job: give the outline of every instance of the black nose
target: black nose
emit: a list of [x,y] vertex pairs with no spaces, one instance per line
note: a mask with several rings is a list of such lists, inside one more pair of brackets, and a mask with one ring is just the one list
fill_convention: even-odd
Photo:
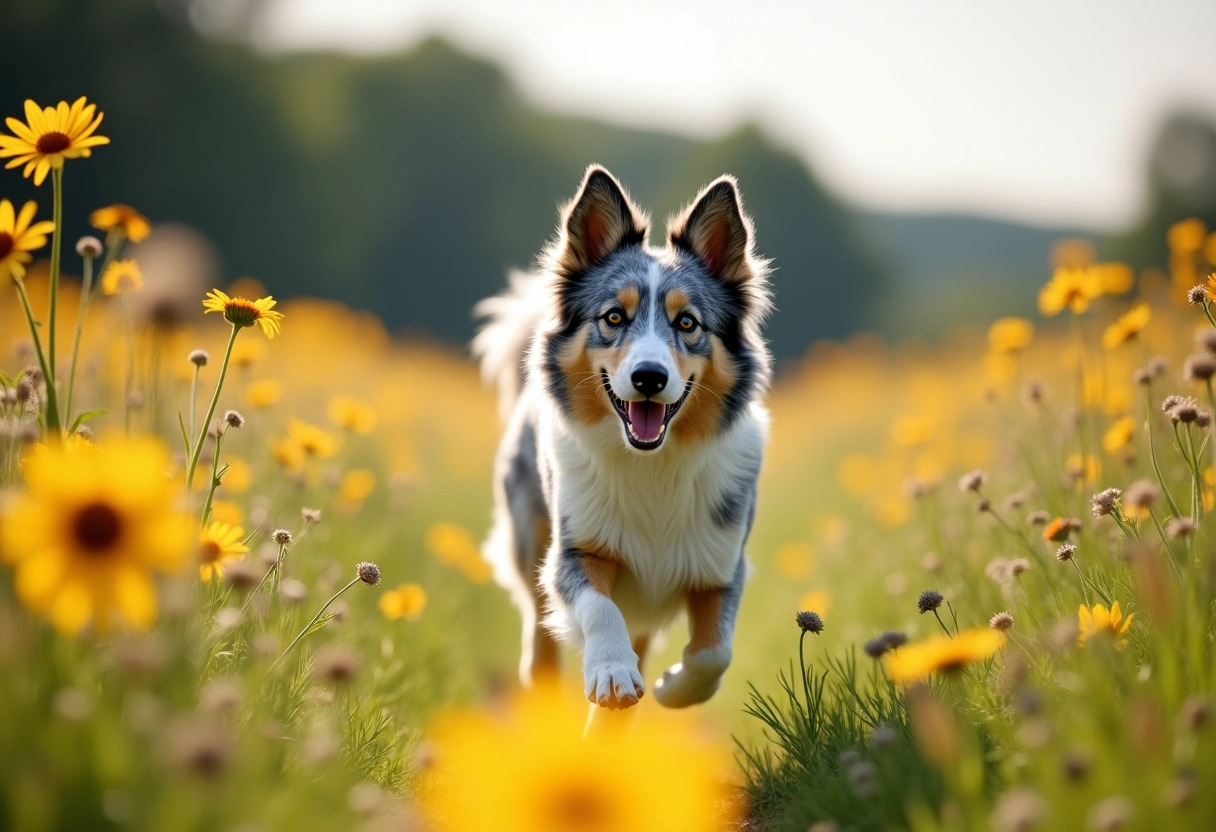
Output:
[[654,362],[641,362],[632,372],[631,379],[633,386],[645,396],[650,397],[655,395],[663,390],[667,384],[668,376],[662,366]]

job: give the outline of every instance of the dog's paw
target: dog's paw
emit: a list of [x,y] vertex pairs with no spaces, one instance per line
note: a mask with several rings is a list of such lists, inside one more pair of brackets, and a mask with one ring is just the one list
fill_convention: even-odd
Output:
[[682,708],[705,702],[715,694],[720,687],[722,675],[730,664],[729,649],[716,648],[685,655],[685,660],[667,669],[654,685],[654,696],[661,705],[671,708]]
[[609,709],[623,709],[635,705],[644,694],[645,690],[643,680],[638,668],[636,657],[631,655],[629,659],[610,659],[590,660],[584,662],[585,695],[589,701]]

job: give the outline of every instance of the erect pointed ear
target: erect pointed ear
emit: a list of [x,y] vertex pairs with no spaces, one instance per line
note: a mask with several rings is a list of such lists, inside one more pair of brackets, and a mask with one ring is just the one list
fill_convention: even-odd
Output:
[[693,203],[668,223],[668,239],[671,245],[692,253],[715,276],[729,282],[744,282],[759,275],[751,258],[752,238],[752,224],[750,218],[744,213],[736,182],[732,176],[724,175],[705,188]]
[[578,194],[561,212],[562,220],[557,252],[558,265],[567,272],[576,272],[594,266],[622,245],[644,243],[648,230],[648,218],[634,207],[617,180],[603,167],[593,164],[587,170]]

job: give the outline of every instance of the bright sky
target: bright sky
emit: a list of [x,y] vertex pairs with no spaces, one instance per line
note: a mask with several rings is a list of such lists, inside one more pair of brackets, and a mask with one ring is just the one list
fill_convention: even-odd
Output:
[[829,185],[853,201],[876,207],[922,210],[962,209],[1042,222],[1069,222],[1112,228],[1134,220],[1142,204],[1142,162],[1159,117],[1179,104],[1216,114],[1216,3],[1211,0],[668,0],[662,2],[550,0],[272,0],[256,34],[259,46],[272,50],[330,47],[369,52],[397,51],[436,31],[479,54],[498,59],[529,96],[548,108],[697,135],[714,135],[752,117],[805,157]]

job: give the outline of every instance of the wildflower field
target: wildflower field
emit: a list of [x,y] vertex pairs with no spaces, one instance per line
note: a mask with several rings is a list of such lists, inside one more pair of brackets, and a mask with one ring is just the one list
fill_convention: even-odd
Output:
[[[26,174],[48,195],[36,205],[0,201],[0,827],[16,830],[502,830],[506,832],[901,829],[1208,829],[1216,827],[1213,649],[1216,323],[1206,279],[1216,265],[1216,235],[1191,219],[1170,229],[1171,261],[1144,273],[1096,260],[1088,244],[1072,239],[1045,253],[1039,320],[976,321],[933,344],[887,346],[870,337],[814,346],[801,361],[781,367],[768,401],[774,418],[732,667],[718,696],[701,710],[669,713],[647,698],[634,710],[591,720],[574,677],[555,689],[517,690],[518,620],[478,552],[490,515],[490,473],[498,426],[495,402],[460,349],[389,337],[374,317],[317,299],[277,303],[250,277],[187,295],[145,280],[139,247],[157,223],[127,205],[79,206],[70,197],[75,167],[106,162],[102,113],[83,99],[9,115],[0,143],[9,181]],[[64,213],[88,215],[98,237],[60,240]],[[646,679],[679,658],[675,637],[648,662]]]

